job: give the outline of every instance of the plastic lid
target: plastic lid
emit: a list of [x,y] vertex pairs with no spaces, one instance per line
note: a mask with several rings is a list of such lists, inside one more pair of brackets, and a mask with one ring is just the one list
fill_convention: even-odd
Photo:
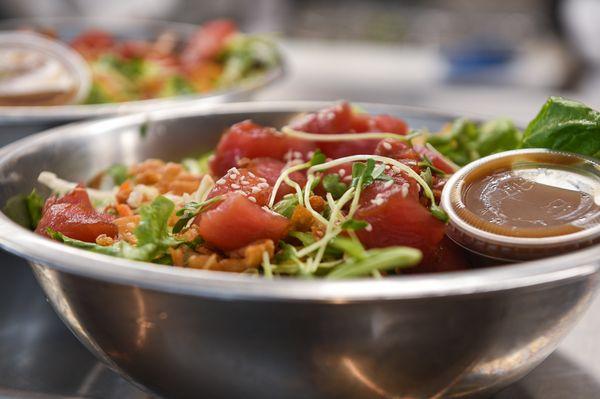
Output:
[[82,102],[89,93],[91,81],[89,69],[86,61],[74,50],[58,41],[49,39],[33,32],[2,32],[0,36],[0,105],[60,105],[78,103]]
[[490,258],[513,261],[541,258],[570,251],[600,242],[600,164],[597,160],[579,155],[542,149],[528,149],[511,151],[485,157],[464,167],[452,176],[443,190],[441,203],[450,217],[447,235],[460,245],[471,251]]

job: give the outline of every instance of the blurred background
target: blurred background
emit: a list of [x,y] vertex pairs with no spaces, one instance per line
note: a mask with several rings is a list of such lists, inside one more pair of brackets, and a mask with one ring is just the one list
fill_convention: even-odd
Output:
[[530,118],[548,94],[562,93],[595,105],[600,104],[596,91],[599,87],[600,47],[595,45],[600,33],[600,2],[595,0],[409,0],[218,0],[106,0],[99,2],[84,0],[3,0],[0,4],[1,18],[59,16],[119,16],[162,19],[199,23],[215,17],[228,17],[237,21],[244,31],[270,31],[278,36],[290,60],[288,80],[260,95],[259,99],[345,99],[418,105],[483,115],[505,115],[524,121]]

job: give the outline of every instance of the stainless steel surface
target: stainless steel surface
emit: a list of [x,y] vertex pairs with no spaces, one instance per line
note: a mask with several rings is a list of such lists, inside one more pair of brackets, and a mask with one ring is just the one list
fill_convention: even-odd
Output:
[[[489,393],[517,379],[541,362],[557,345],[590,303],[598,281],[599,247],[556,258],[524,264],[449,274],[340,282],[310,281],[268,281],[250,277],[148,265],[82,252],[36,236],[1,217],[0,222],[0,246],[32,260],[35,273],[56,310],[85,345],[114,368],[156,392],[171,397],[227,397],[246,396],[269,397],[343,397],[464,395]],[[177,159],[212,147],[222,129],[241,119],[252,118],[259,122],[280,125],[296,112],[321,107],[318,103],[259,103],[221,105],[212,112],[201,105],[153,113],[147,135],[140,135],[139,126],[147,122],[147,116],[135,115],[68,127],[20,141],[0,151],[0,203],[15,193],[28,191],[39,171],[48,168],[69,179],[84,180],[96,170],[117,161],[129,163],[149,156]],[[407,108],[365,105],[368,110],[405,116],[414,127],[437,128],[448,117]]]
[[[2,268],[0,312],[0,399],[60,399],[91,398],[148,399],[151,397],[132,386],[93,357],[66,328],[51,309],[27,265],[26,261],[0,251],[0,264]],[[600,394],[600,346],[597,342],[597,337],[600,332],[600,298],[596,298],[590,309],[581,321],[554,353],[532,372],[518,382],[494,395],[493,399],[563,399],[567,398],[596,399]],[[251,399],[251,394],[243,396]]]
[[[83,119],[143,112],[176,106],[191,100],[203,102],[209,104],[248,100],[259,90],[282,78],[284,74],[283,60],[282,65],[256,78],[251,79],[233,88],[201,94],[197,94],[168,98],[105,104],[50,106],[0,106],[0,125],[32,125],[46,128],[53,124]],[[7,20],[0,22],[0,30],[16,29],[24,27],[42,27],[55,29],[61,39],[69,41],[79,33],[89,28],[105,29],[121,38],[140,39],[155,38],[161,33],[167,31],[175,32],[183,38],[188,38],[198,27],[197,25],[172,22],[125,18],[85,18],[55,17],[53,18],[34,18]]]

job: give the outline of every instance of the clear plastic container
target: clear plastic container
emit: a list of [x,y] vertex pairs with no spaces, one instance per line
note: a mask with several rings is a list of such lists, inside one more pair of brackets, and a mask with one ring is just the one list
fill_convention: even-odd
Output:
[[483,158],[464,167],[451,177],[444,189],[441,202],[450,219],[447,235],[460,245],[473,252],[490,258],[511,261],[527,260],[546,257],[593,245],[600,242],[600,164],[598,160],[574,154],[541,149],[527,149],[504,152]]
[[62,105],[79,103],[85,99],[90,89],[91,79],[88,65],[78,53],[62,43],[32,32],[7,32],[0,34],[0,105]]

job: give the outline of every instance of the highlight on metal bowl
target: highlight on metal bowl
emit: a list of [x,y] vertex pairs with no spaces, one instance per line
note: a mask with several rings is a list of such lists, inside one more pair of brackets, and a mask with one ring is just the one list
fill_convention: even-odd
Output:
[[[479,123],[460,118],[436,133],[412,129],[401,119],[388,115],[371,115],[345,101],[292,119],[285,126],[267,127],[246,119],[226,129],[214,151],[197,158],[169,162],[153,158],[133,165],[114,165],[100,172],[86,184],[65,181],[51,171],[43,171],[38,179],[55,193],[45,200],[35,192],[10,199],[3,211],[14,220],[44,236],[70,246],[127,259],[156,263],[158,267],[181,267],[263,275],[268,278],[283,276],[342,278],[466,270],[484,262],[471,260],[476,256],[507,260],[524,260],[574,249],[565,244],[554,253],[536,252],[536,241],[577,238],[578,246],[598,243],[600,217],[600,139],[600,114],[578,102],[552,96],[523,132],[506,118]],[[458,195],[464,208],[460,213],[445,206],[445,197]],[[497,241],[505,244],[499,257]],[[443,189],[449,179],[453,189]],[[445,234],[459,228],[460,234]],[[468,178],[459,177],[466,170]]]

